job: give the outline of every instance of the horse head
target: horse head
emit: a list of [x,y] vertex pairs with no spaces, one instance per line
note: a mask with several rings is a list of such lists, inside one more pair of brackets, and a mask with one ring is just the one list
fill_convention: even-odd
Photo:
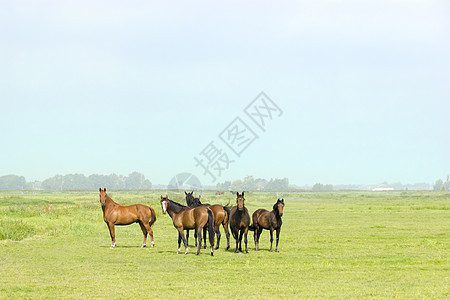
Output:
[[102,189],[103,188],[99,188],[100,196],[100,198],[101,206],[104,207],[106,206],[106,198],[107,200],[106,188]]
[[239,194],[237,191],[236,195],[237,197],[236,201],[238,210],[241,211],[244,209],[244,203],[245,199],[244,196],[244,192],[241,193],[243,194]]
[[284,199],[278,199],[276,203],[274,204],[273,209],[275,211],[277,211],[280,217],[283,215],[284,203]]
[[161,199],[160,201],[163,213],[164,214],[166,214],[169,202],[169,199],[167,194],[164,198],[161,194]]
[[193,190],[192,192],[186,192],[185,190],[186,200],[187,206],[191,207],[195,207],[194,204]]

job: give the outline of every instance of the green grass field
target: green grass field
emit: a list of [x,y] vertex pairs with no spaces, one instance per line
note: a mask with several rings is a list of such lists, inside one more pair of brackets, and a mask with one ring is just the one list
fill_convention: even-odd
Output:
[[[177,233],[168,215],[162,215],[158,192],[108,191],[109,195],[118,203],[126,205],[136,203],[150,204],[157,211],[157,220],[153,227],[156,247],[141,249],[142,235],[139,225],[116,227],[117,248],[111,250],[108,229],[104,222],[97,192],[0,192],[0,298],[134,298],[141,297],[174,298],[412,298],[449,298],[450,254],[450,194],[443,192],[368,192],[284,193],[285,205],[280,241],[279,253],[269,252],[269,233],[265,230],[261,237],[259,253],[254,250],[253,233],[249,233],[249,254],[234,254],[234,239],[230,251],[225,251],[226,241],[223,234],[220,248],[212,258],[205,249],[197,257],[193,246],[188,255],[177,254]],[[246,193],[246,205],[250,213],[261,207],[270,210],[277,197],[272,193]],[[235,197],[228,193],[220,197],[207,192],[203,196],[203,202],[225,204]],[[184,204],[184,193],[169,192],[169,198]]]

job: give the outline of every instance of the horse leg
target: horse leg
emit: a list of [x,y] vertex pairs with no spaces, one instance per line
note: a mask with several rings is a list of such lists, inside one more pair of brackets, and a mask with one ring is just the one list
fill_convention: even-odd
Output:
[[144,237],[143,243],[141,247],[142,248],[146,247],[147,236],[148,232],[146,228],[142,222],[139,222],[139,224],[143,233]]
[[280,232],[281,228],[278,228],[276,231],[276,252],[280,252],[278,250],[278,245]]
[[239,253],[239,235],[238,237],[239,233],[239,230],[235,231],[237,230],[233,230],[234,234],[235,232],[234,236],[236,241],[236,248],[235,253]]
[[107,223],[110,233],[110,238],[111,236],[112,243],[110,248],[115,248],[116,244],[115,235],[115,229],[114,224],[110,223]]
[[245,249],[245,253],[248,253],[247,241],[248,231],[248,226],[244,231],[244,237]]
[[258,239],[258,227],[257,225],[253,225],[255,226],[254,235],[255,250],[258,251],[258,243],[257,245]]
[[179,228],[181,229],[177,229],[179,230],[179,234],[181,235],[181,240],[182,238],[185,248],[185,254],[189,253],[188,252],[188,246],[187,241],[185,237],[183,228]]
[[272,250],[273,238],[273,230],[275,229],[271,228],[270,229],[270,241],[271,243],[270,252],[274,251]]
[[[199,255],[202,243],[202,230],[203,228],[199,227],[201,228],[197,228],[198,244],[198,249],[196,255]],[[206,247],[206,241],[205,243],[205,249]]]
[[207,239],[206,238],[207,228],[208,224],[205,224],[204,228],[203,226],[203,238],[204,244],[204,248],[205,250],[207,246],[206,243]]
[[180,252],[181,240],[182,240],[180,232],[178,232],[178,247],[177,254],[181,253]]
[[186,229],[186,239],[188,243],[189,246],[189,230],[190,232],[189,228],[187,231]]
[[151,242],[151,248],[153,248],[155,243],[154,244],[153,231],[149,223],[144,223],[144,225],[147,231],[150,236]]
[[219,247],[221,235],[219,226],[215,226],[214,229],[215,232],[217,236],[217,244],[215,248],[216,251]]
[[230,235],[229,231],[228,226],[224,226],[226,225],[222,226],[224,227],[225,233],[227,240],[227,245],[226,249],[227,251],[230,247]]
[[259,244],[260,236],[263,230],[263,228],[262,227],[258,227],[257,231],[256,229],[255,232],[257,234],[256,241],[256,251],[259,251]]
[[193,246],[197,247],[197,232],[194,228],[194,235],[195,245]]
[[239,233],[239,251],[242,252],[242,238],[244,231],[241,229]]

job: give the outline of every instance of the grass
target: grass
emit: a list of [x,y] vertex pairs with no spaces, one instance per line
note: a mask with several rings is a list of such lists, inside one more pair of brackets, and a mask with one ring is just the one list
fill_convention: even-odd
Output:
[[[137,224],[116,228],[117,248],[110,249],[109,233],[103,219],[97,192],[0,192],[0,298],[128,298],[145,297],[168,298],[417,298],[449,298],[450,250],[450,194],[443,192],[341,192],[319,193],[285,193],[284,198],[286,203],[280,240],[280,253],[270,253],[269,233],[264,231],[261,238],[259,252],[254,251],[253,234],[249,235],[249,254],[234,254],[234,240],[230,251],[225,251],[226,242],[223,234],[220,248],[212,258],[205,249],[197,257],[192,246],[188,255],[177,255],[177,233],[172,224],[170,217],[161,213],[158,192],[143,192],[109,191],[109,195],[117,202],[125,205],[135,203],[151,204],[157,213],[157,220],[153,227],[156,247],[141,249],[142,234]],[[272,193],[247,193],[246,205],[251,213],[261,206],[269,210],[277,199]],[[217,196],[210,192],[203,194],[204,202],[225,204],[234,200],[232,195]],[[169,192],[170,199],[183,203],[184,193]]]

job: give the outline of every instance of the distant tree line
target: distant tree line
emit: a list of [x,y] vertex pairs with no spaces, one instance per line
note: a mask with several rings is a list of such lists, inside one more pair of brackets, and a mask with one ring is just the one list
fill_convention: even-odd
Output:
[[317,183],[313,185],[312,190],[315,191],[329,191],[333,190],[333,185],[331,184],[325,184]]
[[450,175],[447,175],[445,183],[442,179],[440,179],[436,180],[435,185],[434,183],[433,189],[438,191],[442,190],[442,191],[450,189]]
[[134,172],[126,176],[114,174],[106,175],[93,174],[87,177],[82,174],[78,174],[56,175],[41,182],[27,182],[23,176],[12,175],[0,176],[0,190],[20,190],[29,189],[58,190],[95,190],[101,187],[106,187],[110,189],[141,190],[147,190],[152,188],[152,183],[142,174],[138,172]]
[[217,183],[216,188],[219,190],[244,191],[281,191],[289,189],[289,182],[288,178],[276,179],[272,179],[268,180],[260,178],[256,178],[256,179],[252,176],[247,176],[247,177],[233,181],[226,181],[222,183]]

